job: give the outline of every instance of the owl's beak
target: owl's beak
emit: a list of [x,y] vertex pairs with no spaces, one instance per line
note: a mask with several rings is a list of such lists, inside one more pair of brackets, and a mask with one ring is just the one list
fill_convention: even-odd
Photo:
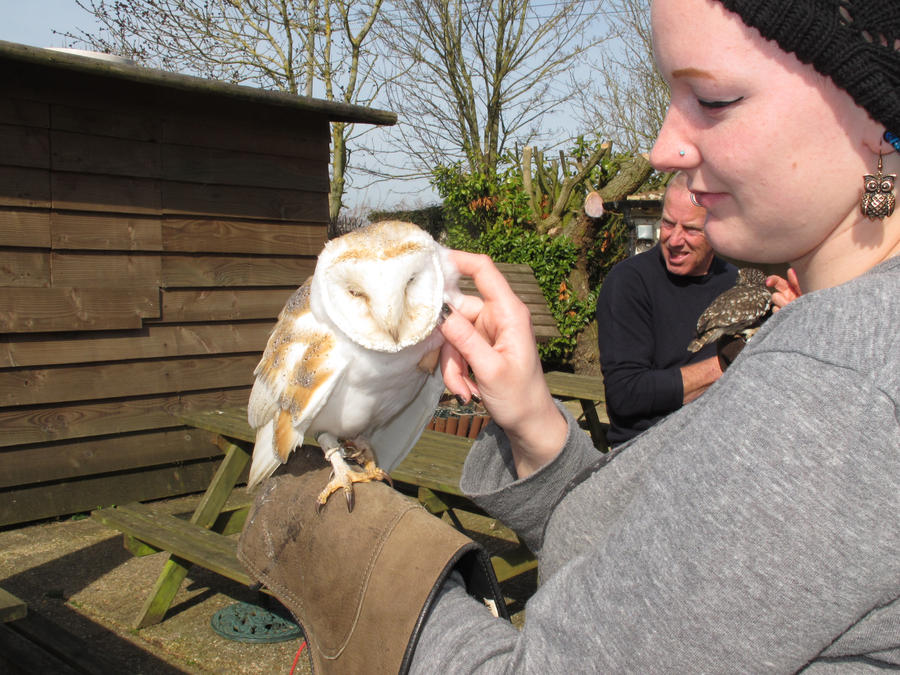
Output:
[[404,306],[400,303],[391,302],[379,307],[373,307],[373,317],[385,333],[390,336],[395,343],[399,342],[400,336],[400,328],[403,316]]

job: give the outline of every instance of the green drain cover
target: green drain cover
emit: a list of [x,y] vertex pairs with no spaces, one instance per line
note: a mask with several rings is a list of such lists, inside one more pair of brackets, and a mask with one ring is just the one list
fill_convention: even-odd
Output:
[[230,640],[242,642],[265,643],[283,642],[303,636],[301,628],[288,615],[286,610],[279,614],[259,606],[244,602],[239,602],[215,612],[211,620],[211,626],[216,633]]

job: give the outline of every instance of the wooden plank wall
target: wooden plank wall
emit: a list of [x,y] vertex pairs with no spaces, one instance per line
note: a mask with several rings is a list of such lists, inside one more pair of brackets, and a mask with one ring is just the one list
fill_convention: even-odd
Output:
[[24,68],[2,75],[0,101],[0,526],[118,503],[202,490],[210,479],[219,452],[207,435],[178,426],[172,413],[246,403],[254,367],[285,298],[310,274],[325,238],[327,218],[328,121],[325,117],[169,92],[45,70]]

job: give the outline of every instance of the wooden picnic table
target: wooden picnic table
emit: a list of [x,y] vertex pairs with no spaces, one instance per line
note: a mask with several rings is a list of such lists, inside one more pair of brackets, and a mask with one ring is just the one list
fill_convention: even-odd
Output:
[[[135,503],[94,511],[91,516],[110,527],[123,532],[125,548],[139,556],[166,550],[170,555],[133,626],[139,628],[157,623],[163,619],[192,564],[196,564],[243,584],[252,582],[236,558],[237,540],[230,535],[242,530],[251,501],[249,495],[225,507],[249,465],[256,433],[247,423],[245,407],[188,413],[178,416],[185,425],[212,433],[216,443],[225,457],[189,520],[161,513],[150,505]],[[413,450],[390,474],[400,490],[411,489],[425,508],[435,515],[446,513],[457,528],[464,529],[454,509],[480,513],[479,509],[463,495],[459,487],[462,466],[473,442],[470,438],[425,430]],[[599,449],[606,450],[605,440],[595,407],[603,400],[602,384],[595,378],[582,378],[563,373],[548,373],[547,380],[552,393],[581,401],[588,427],[602,436],[592,435]],[[537,562],[524,544],[491,557],[498,579],[502,581],[535,567]],[[594,424],[590,421],[589,410],[593,412]],[[581,400],[582,395],[598,398]]]
[[0,587],[0,623],[12,621],[20,619],[27,615],[27,603],[11,593]]

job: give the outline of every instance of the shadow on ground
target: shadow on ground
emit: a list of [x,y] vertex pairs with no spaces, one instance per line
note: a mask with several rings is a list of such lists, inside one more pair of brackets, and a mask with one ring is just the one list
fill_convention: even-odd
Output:
[[[105,665],[96,672],[145,673],[155,675],[182,673],[232,673],[289,672],[302,638],[267,644],[242,643],[224,638],[209,625],[215,613],[238,602],[265,603],[261,594],[209,571],[192,567],[163,622],[138,630],[131,628],[165,561],[165,553],[136,558],[123,548],[121,535],[89,518],[47,522],[0,530],[0,586],[26,601],[35,622],[44,619],[71,635],[92,655]],[[525,602],[536,589],[536,573],[532,571],[500,584],[516,626],[522,626]],[[461,513],[464,526],[489,547],[510,545],[503,540],[512,535],[491,519]],[[171,513],[191,512],[197,503],[197,496],[161,501],[158,507]],[[295,673],[310,673],[308,660],[304,657],[299,659]]]

